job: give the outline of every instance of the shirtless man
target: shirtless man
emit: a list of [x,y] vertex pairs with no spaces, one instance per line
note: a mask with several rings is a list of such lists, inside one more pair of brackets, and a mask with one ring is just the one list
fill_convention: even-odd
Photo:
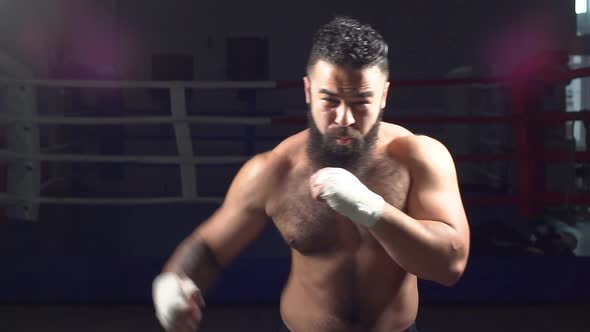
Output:
[[469,228],[459,192],[455,167],[451,156],[442,144],[431,138],[415,135],[402,127],[380,121],[389,88],[388,78],[387,45],[381,36],[369,26],[348,18],[336,18],[321,28],[316,34],[304,80],[305,96],[308,108],[309,129],[288,138],[271,151],[255,156],[243,166],[232,183],[221,207],[178,246],[153,285],[153,293],[157,316],[166,330],[180,332],[196,330],[201,322],[204,304],[201,293],[211,285],[219,271],[256,238],[271,219],[291,249],[291,270],[281,297],[280,310],[286,329],[297,332],[358,331],[414,331],[418,307],[417,277],[452,286],[465,270],[469,249]]

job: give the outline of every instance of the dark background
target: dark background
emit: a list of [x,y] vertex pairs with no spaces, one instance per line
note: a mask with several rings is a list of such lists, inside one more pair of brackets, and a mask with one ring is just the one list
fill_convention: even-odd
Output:
[[[314,31],[339,13],[373,24],[389,42],[392,80],[456,77],[493,77],[510,75],[536,58],[552,54],[579,55],[585,47],[583,38],[577,37],[574,1],[535,0],[453,1],[180,1],[131,0],[109,1],[1,1],[0,5],[0,55],[25,67],[3,65],[2,71],[13,77],[34,77],[44,79],[82,79],[220,81],[233,80],[301,80]],[[217,208],[217,204],[176,204],[108,206],[41,204],[35,222],[7,215],[0,223],[0,304],[103,305],[122,304],[151,305],[151,282],[176,245]],[[584,205],[543,206],[540,214],[522,217],[514,204],[494,206],[465,205],[472,228],[472,255],[464,277],[453,289],[420,281],[422,304],[489,305],[566,304],[589,303],[590,259],[574,255],[560,240],[562,235],[539,227],[549,220],[583,220]],[[60,176],[61,181],[42,190],[43,195],[69,197],[144,197],[180,194],[180,177],[177,167],[134,164],[47,163],[41,164],[43,180]],[[288,249],[270,223],[263,235],[228,268],[207,299],[210,303],[222,305],[275,305],[289,267]],[[121,155],[173,155],[177,154],[172,125],[114,126],[45,126],[39,128],[42,149],[59,142],[71,146],[62,153]],[[110,116],[171,114],[166,89],[115,89],[41,88],[36,97],[40,115],[77,115]],[[486,86],[450,87],[393,86],[385,116],[480,115],[511,114],[510,95],[505,89]],[[305,105],[301,88],[270,90],[192,90],[186,95],[189,115],[304,115]],[[295,125],[266,128],[238,125],[191,125],[195,155],[249,155],[269,149],[304,125]],[[515,140],[506,126],[426,125],[407,124],[409,129],[441,139],[454,154],[512,151]],[[504,162],[457,164],[464,197],[515,193],[514,164]],[[196,166],[199,194],[222,197],[239,165]],[[558,191],[569,190],[584,167],[570,163],[549,168],[543,180],[548,188]],[[565,82],[545,85],[538,112],[565,110]],[[572,149],[565,125],[544,134],[544,143]],[[551,66],[567,66],[558,56]],[[531,234],[544,241],[531,243]]]

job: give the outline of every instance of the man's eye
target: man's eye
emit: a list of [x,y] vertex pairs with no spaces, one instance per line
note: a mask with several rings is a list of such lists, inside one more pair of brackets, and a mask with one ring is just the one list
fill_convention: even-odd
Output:
[[358,111],[367,111],[370,103],[366,101],[358,101],[360,102],[356,102],[352,103],[351,107],[355,110]]
[[323,100],[326,104],[333,105],[338,105],[339,103],[339,101],[335,99],[323,99]]

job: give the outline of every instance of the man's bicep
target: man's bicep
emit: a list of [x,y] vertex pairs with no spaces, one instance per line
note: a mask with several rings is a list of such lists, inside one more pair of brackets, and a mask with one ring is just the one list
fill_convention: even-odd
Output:
[[240,171],[232,183],[222,205],[212,216],[199,226],[195,234],[204,240],[210,248],[221,265],[226,265],[245,247],[257,237],[266,225],[268,218],[265,212],[266,194],[262,191],[267,190],[265,186],[259,186],[256,180],[260,176],[262,159],[255,159],[248,162]]
[[463,220],[464,216],[463,208],[459,194],[456,191],[443,188],[438,188],[424,184],[415,183],[409,197],[408,206],[408,214],[414,218],[420,220],[429,220],[442,222],[449,225],[454,228],[455,224]]
[[444,149],[435,147],[437,151],[432,154],[430,159],[426,159],[418,160],[411,171],[412,175],[412,184],[409,197],[408,206],[408,212],[413,218],[421,220],[429,220],[442,222],[456,229],[463,229],[466,219],[459,189],[455,167],[450,154]]
[[267,216],[259,211],[250,211],[233,206],[229,206],[225,205],[216,211],[211,217],[200,226],[195,234],[205,241],[214,254],[219,264],[224,265],[228,264],[245,247],[254,240],[263,229],[266,224]]

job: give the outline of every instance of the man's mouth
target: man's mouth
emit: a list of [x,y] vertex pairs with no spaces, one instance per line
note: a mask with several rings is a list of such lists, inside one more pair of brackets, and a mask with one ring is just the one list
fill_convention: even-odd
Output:
[[336,143],[339,145],[348,145],[352,143],[352,138],[350,137],[336,137]]

